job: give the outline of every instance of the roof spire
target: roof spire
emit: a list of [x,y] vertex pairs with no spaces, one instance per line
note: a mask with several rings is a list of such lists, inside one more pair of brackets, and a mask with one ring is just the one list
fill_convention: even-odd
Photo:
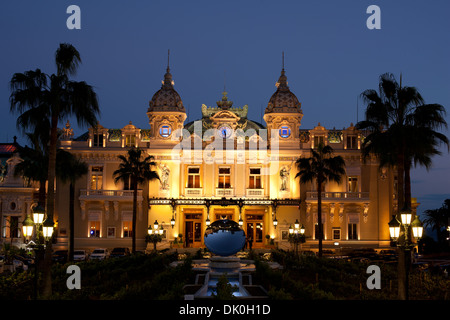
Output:
[[287,78],[285,74],[284,63],[284,51],[282,51],[282,67],[281,74],[277,82],[276,83],[276,87],[279,88],[287,89],[288,88],[287,83]]
[[164,75],[164,79],[162,82],[164,87],[165,86],[172,86],[174,85],[174,81],[172,80],[172,76],[170,73],[170,66],[169,68],[170,62],[170,49],[168,49],[168,56],[167,65],[166,74]]
[[167,72],[170,72],[170,66],[169,68],[170,64],[170,49],[168,49],[168,57],[167,68]]

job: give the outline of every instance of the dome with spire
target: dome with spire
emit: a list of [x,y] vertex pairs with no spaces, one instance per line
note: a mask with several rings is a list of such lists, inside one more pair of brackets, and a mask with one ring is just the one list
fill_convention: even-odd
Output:
[[153,96],[149,104],[148,112],[155,111],[168,111],[185,112],[184,106],[180,96],[174,88],[174,82],[171,75],[170,71],[169,64],[168,65],[162,83],[161,89],[156,92]]
[[281,74],[276,84],[277,89],[275,93],[271,97],[266,108],[265,113],[302,113],[301,104],[294,93],[291,92],[288,86],[287,78],[285,73],[284,64],[284,55],[283,58],[283,65],[282,69]]

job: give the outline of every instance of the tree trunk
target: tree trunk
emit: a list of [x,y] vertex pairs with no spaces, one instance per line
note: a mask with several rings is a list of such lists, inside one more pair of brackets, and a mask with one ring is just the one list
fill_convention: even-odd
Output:
[[45,208],[46,200],[46,184],[47,180],[41,180],[39,183],[38,204],[44,208]]
[[404,166],[405,176],[405,182],[404,180],[405,186],[405,191],[404,189],[405,194],[404,203],[408,208],[412,209],[412,205],[411,188],[411,180],[410,173],[411,165],[409,162],[405,162],[405,168]]
[[74,192],[75,194],[74,187],[74,183],[70,181],[69,190],[70,195],[69,210],[69,261],[73,261],[74,249]]
[[[54,219],[55,197],[54,189],[55,183],[56,154],[57,144],[57,133],[58,119],[56,114],[52,114],[51,125],[50,140],[49,149],[48,178],[47,201],[47,218]],[[53,236],[48,242],[46,247],[44,260],[43,283],[43,295],[44,299],[49,298],[52,293],[51,263],[52,249],[52,242]]]
[[138,192],[137,187],[137,183],[135,182],[133,182],[133,207],[132,226],[132,253],[135,254],[136,252],[136,225],[137,207],[137,194]]
[[405,174],[404,167],[404,157],[402,153],[400,152],[397,157],[397,197],[398,211],[402,210],[405,204],[404,199],[405,192],[404,191],[404,178]]
[[322,199],[321,191],[322,187],[322,182],[319,178],[317,186],[319,188],[317,189],[318,193],[318,230],[319,236],[318,234],[319,239],[318,252],[318,257],[322,257],[322,248],[323,244],[322,241],[323,237],[322,218],[322,207],[321,209]]

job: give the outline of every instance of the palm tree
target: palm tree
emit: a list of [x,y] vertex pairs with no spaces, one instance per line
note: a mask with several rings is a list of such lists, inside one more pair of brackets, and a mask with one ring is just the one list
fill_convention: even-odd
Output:
[[157,164],[153,161],[154,157],[149,155],[145,156],[142,149],[133,147],[128,150],[128,151],[126,156],[122,155],[117,156],[121,161],[118,169],[114,171],[113,175],[115,183],[122,181],[125,185],[129,185],[131,190],[133,190],[133,205],[132,228],[132,253],[136,253],[136,227],[137,205],[137,200],[138,186],[143,184],[146,182],[158,179],[159,181],[159,176],[157,172],[152,170],[152,167]]
[[318,227],[319,249],[318,256],[322,258],[322,243],[323,237],[322,214],[322,187],[329,181],[334,181],[340,183],[344,174],[345,176],[345,160],[340,156],[333,156],[334,151],[331,146],[324,146],[321,142],[316,150],[311,149],[311,157],[307,158],[302,157],[296,160],[296,165],[299,171],[295,176],[300,178],[300,183],[305,184],[309,182],[316,182],[318,198]]
[[357,123],[356,127],[361,130],[366,130],[368,134],[363,143],[362,148],[363,156],[376,155],[380,162],[380,166],[391,166],[396,168],[397,172],[398,185],[397,196],[399,208],[411,208],[411,195],[410,172],[412,165],[422,165],[428,169],[431,164],[431,156],[441,153],[438,148],[442,143],[449,147],[449,142],[446,136],[436,131],[442,127],[446,127],[444,107],[438,104],[425,104],[422,96],[415,87],[402,86],[402,77],[399,84],[391,73],[384,73],[379,80],[379,92],[372,89],[366,90],[360,95],[367,105],[366,112],[366,120]]
[[[88,165],[83,161],[72,154],[68,152],[64,152],[62,161],[57,161],[57,171],[60,171],[59,177],[63,183],[69,183],[69,253],[68,255],[69,261],[73,261],[74,249],[74,232],[75,224],[74,220],[75,188],[75,184],[77,180],[88,173]],[[60,165],[62,167],[59,169]]]
[[[54,191],[56,171],[56,155],[58,135],[58,121],[75,116],[79,126],[89,125],[94,126],[97,122],[99,111],[97,96],[92,87],[83,81],[78,82],[70,80],[69,77],[75,74],[81,61],[79,52],[71,44],[61,43],[55,54],[56,74],[47,75],[39,69],[14,74],[10,82],[11,90],[10,100],[11,112],[17,112],[22,113],[17,121],[18,128],[23,130],[32,129],[35,133],[41,126],[49,128],[48,165],[47,217],[52,220],[54,216],[55,198]],[[46,248],[44,277],[46,281],[44,289],[44,298],[51,295],[51,276],[50,271],[52,244],[50,240]]]
[[24,146],[26,147],[19,149],[19,155],[22,161],[16,164],[14,174],[16,176],[27,178],[29,187],[32,181],[39,183],[39,191],[38,204],[43,207],[45,207],[46,195],[46,186],[48,174],[48,157],[42,145],[39,141],[39,138],[37,134],[27,133],[27,136],[33,147]]
[[[422,96],[415,87],[402,86],[402,76],[399,84],[391,73],[384,73],[379,80],[379,92],[371,89],[365,91],[360,95],[367,105],[365,114],[366,118],[355,126],[359,129],[367,130],[368,134],[362,145],[362,152],[365,158],[370,155],[375,155],[382,166],[396,167],[398,183],[397,190],[398,208],[405,210],[411,210],[411,189],[410,170],[413,165],[423,165],[428,169],[432,163],[431,159],[433,155],[440,154],[438,147],[443,143],[449,147],[449,142],[446,136],[435,130],[447,126],[444,107],[438,104],[425,104]],[[400,299],[408,299],[408,287],[407,275],[410,257],[406,255],[404,250],[400,250],[398,267],[399,279],[398,290]]]
[[433,231],[434,229],[437,234],[437,239],[440,244],[444,243],[445,236],[445,232],[449,225],[450,219],[450,199],[446,199],[441,207],[437,209],[429,209],[424,212],[426,216],[424,220],[424,226],[431,226]]

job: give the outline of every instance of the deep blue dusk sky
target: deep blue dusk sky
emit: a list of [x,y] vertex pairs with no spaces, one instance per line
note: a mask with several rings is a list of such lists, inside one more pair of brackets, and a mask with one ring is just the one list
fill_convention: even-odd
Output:
[[[55,73],[54,54],[60,42],[72,43],[80,52],[83,62],[76,77],[96,87],[101,108],[101,124],[110,128],[121,128],[131,121],[140,128],[148,128],[147,107],[152,95],[160,88],[167,63],[167,49],[171,51],[170,64],[175,86],[189,112],[189,121],[200,117],[202,103],[212,107],[221,97],[225,81],[229,99],[237,106],[249,105],[249,118],[261,122],[261,114],[273,92],[281,69],[281,54],[285,51],[285,67],[290,88],[300,100],[304,114],[302,128],[312,129],[319,122],[327,128],[343,128],[363,118],[364,107],[357,97],[366,89],[377,88],[379,74],[391,72],[398,76],[402,73],[404,85],[417,87],[428,103],[441,103],[448,111],[447,121],[450,125],[450,18],[450,2],[446,0],[422,1],[363,1],[357,0],[331,1],[92,1],[17,1],[3,2],[0,14],[0,94],[1,110],[0,142],[12,141],[13,136],[17,135],[21,144],[27,143],[15,127],[16,116],[9,112],[9,81],[14,73],[39,68],[48,73]],[[450,198],[450,157],[445,149],[445,156],[435,157],[433,170],[417,169],[413,171],[413,194],[422,204],[419,211],[440,207],[444,199]],[[65,26],[68,15],[65,10],[71,3],[81,7],[81,30],[70,30]],[[381,30],[370,30],[366,27],[367,7],[373,4],[381,7]],[[87,128],[76,129],[75,136],[81,135]]]

